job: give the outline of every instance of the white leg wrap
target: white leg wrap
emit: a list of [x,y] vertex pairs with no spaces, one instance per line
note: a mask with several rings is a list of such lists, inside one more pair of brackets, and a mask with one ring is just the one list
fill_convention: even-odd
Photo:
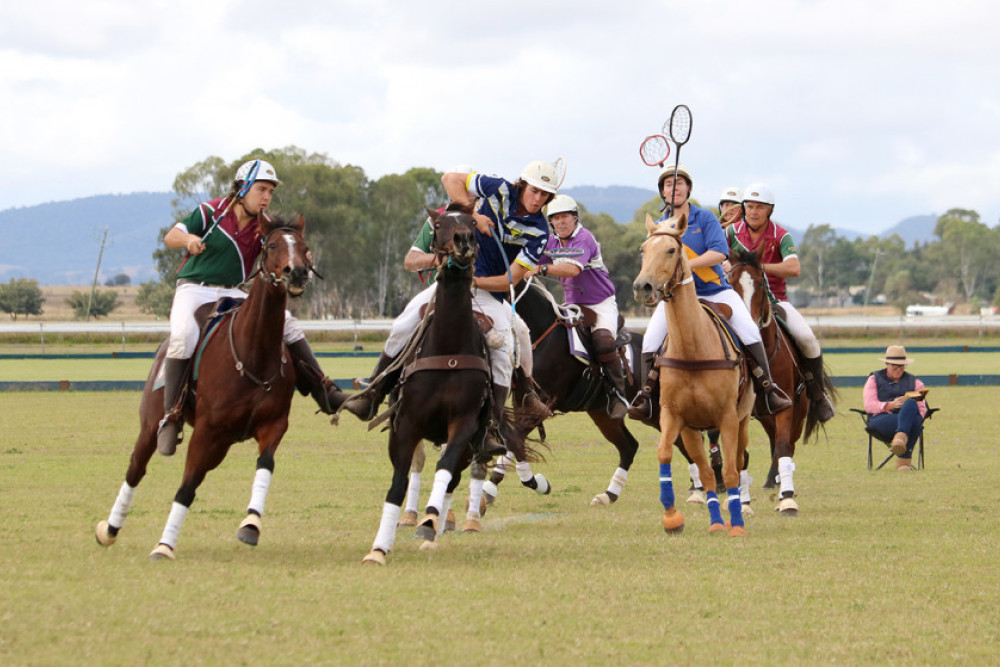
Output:
[[447,516],[453,502],[454,494],[448,492],[445,496],[442,508],[440,520],[438,523],[437,536],[441,537],[445,531],[447,522]]
[[470,480],[468,500],[469,504],[467,512],[467,519],[479,519],[481,502],[485,480],[478,480],[474,478]]
[[159,542],[168,545],[171,549],[175,548],[183,522],[189,509],[176,501],[172,503],[171,510],[161,538]]
[[374,542],[372,548],[380,550],[384,553],[389,553],[394,544],[396,533],[396,529],[400,514],[400,507],[389,503],[385,503],[383,509],[379,528]]
[[696,463],[689,463],[689,475],[694,486],[697,489],[703,488],[702,482],[700,476],[700,471]]
[[607,490],[608,492],[613,493],[617,496],[620,496],[626,483],[627,483],[628,472],[620,467],[616,469],[610,484]]
[[123,482],[118,495],[109,516],[108,523],[116,528],[121,528],[125,522],[133,500],[136,488],[129,486],[127,482]]
[[778,474],[780,482],[780,493],[783,494],[786,492],[794,492],[793,475],[795,468],[794,460],[790,457],[780,457],[778,461]]
[[444,504],[447,488],[452,478],[452,474],[446,470],[438,470],[435,474],[434,482],[431,494],[427,504],[428,509],[433,508],[437,510],[440,517],[440,525],[445,523],[445,512],[441,510]]
[[265,503],[272,475],[271,471],[262,468],[256,470],[252,491],[251,499],[247,509],[256,513],[260,516],[264,516],[264,511]]
[[753,479],[746,470],[740,472],[740,484],[739,488],[740,494],[740,499],[741,503],[750,503],[751,501],[750,489]]
[[411,512],[417,512],[419,505],[419,497],[421,482],[421,472],[410,472],[405,504],[405,510]]
[[513,462],[513,458],[506,454],[505,454],[498,457],[497,461],[494,467],[493,472],[502,476],[505,475],[508,468]]
[[518,476],[522,483],[530,481],[534,475],[531,470],[530,465],[526,462],[516,462],[516,471]]

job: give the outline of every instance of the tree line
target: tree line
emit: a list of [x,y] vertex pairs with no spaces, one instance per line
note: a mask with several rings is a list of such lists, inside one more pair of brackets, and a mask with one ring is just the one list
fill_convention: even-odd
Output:
[[[269,213],[286,217],[302,214],[306,221],[306,236],[316,266],[326,279],[313,281],[302,300],[293,305],[302,319],[394,317],[423,285],[415,275],[404,270],[402,260],[426,216],[425,209],[443,206],[448,201],[437,170],[416,167],[405,172],[370,180],[359,166],[343,165],[324,155],[293,147],[267,151],[257,149],[231,163],[212,155],[177,175],[172,188],[179,196],[173,203],[175,222],[184,219],[202,200],[227,194],[237,167],[248,159],[263,158],[275,165],[282,182],[275,192]],[[1000,250],[1000,226],[992,228],[981,222],[976,211],[954,208],[938,218],[934,241],[907,246],[900,236],[845,239],[826,224],[812,225],[797,242],[803,274],[789,283],[794,298],[823,297],[842,305],[875,303],[877,294],[902,310],[930,295],[943,302],[1000,306],[1000,265],[992,260]],[[639,247],[646,235],[644,215],[660,216],[661,201],[655,197],[641,205],[630,222],[618,223],[609,214],[589,212],[581,200],[581,221],[601,243],[603,257],[616,288],[619,306],[623,313],[646,314],[632,299],[631,284],[640,267]],[[158,237],[159,245],[153,256],[160,279],[141,284],[136,303],[146,312],[168,316],[178,267],[184,252],[166,248],[161,241],[169,226],[162,228]],[[16,287],[0,284],[0,310],[12,314],[41,314],[41,301],[11,296],[24,291],[23,278]],[[23,304],[30,303],[37,311],[28,312]],[[558,293],[557,282],[549,285]]]

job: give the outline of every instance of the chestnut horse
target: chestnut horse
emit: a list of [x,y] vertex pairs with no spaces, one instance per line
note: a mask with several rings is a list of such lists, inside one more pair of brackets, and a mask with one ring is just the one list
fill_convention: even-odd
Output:
[[[383,565],[394,543],[414,452],[424,438],[444,447],[437,465],[432,489],[423,520],[417,526],[416,535],[424,541],[420,549],[436,547],[436,539],[444,530],[446,516],[463,470],[471,464],[475,454],[481,452],[492,412],[491,370],[484,335],[473,312],[471,290],[474,264],[478,251],[473,219],[468,208],[453,204],[440,215],[428,210],[433,226],[432,252],[441,260],[436,280],[432,314],[425,315],[423,336],[419,332],[399,358],[404,365],[400,379],[393,393],[388,451],[393,468],[393,478],[383,506],[380,525],[371,550],[362,562]],[[505,416],[498,426],[500,437],[507,449],[523,461],[529,456],[521,433],[515,430]],[[478,507],[477,501],[469,507]]]
[[[287,296],[300,296],[313,273],[303,238],[305,222],[301,216],[291,225],[276,219],[262,223],[263,247],[248,298],[234,311],[229,311],[198,346],[196,377],[183,402],[183,419],[194,427],[188,444],[183,478],[174,500],[162,537],[150,556],[152,560],[175,558],[175,549],[181,526],[205,474],[222,463],[232,444],[255,437],[259,453],[248,512],[237,532],[237,539],[252,546],[257,545],[267,492],[274,466],[274,454],[288,427],[288,414],[295,386],[295,372],[283,340]],[[146,474],[148,462],[156,450],[157,427],[164,414],[163,388],[156,383],[168,345],[164,342],[158,350],[140,404],[140,430],[122,486],[108,518],[97,525],[96,540],[106,547],[114,543],[129,513],[136,488]]]
[[682,237],[687,227],[687,215],[672,217],[658,225],[647,214],[646,225],[649,235],[641,247],[643,253],[641,270],[633,284],[634,299],[650,307],[663,299],[669,332],[665,354],[655,362],[662,367],[660,375],[660,439],[657,450],[660,467],[660,497],[664,510],[662,525],[669,534],[683,531],[684,519],[676,507],[671,472],[671,464],[674,442],[680,433],[687,453],[698,467],[706,491],[710,520],[709,533],[725,530],[715,486],[715,479],[707,459],[700,430],[716,427],[720,430],[723,455],[723,479],[727,488],[732,537],[746,536],[738,488],[741,469],[748,441],[748,425],[754,401],[754,392],[747,378],[745,360],[734,341],[723,334],[698,300]]
[[[780,499],[777,509],[782,516],[796,516],[799,508],[794,498],[793,472],[795,468],[793,460],[796,442],[804,435],[804,442],[816,435],[818,420],[805,391],[805,381],[797,350],[791,338],[776,319],[765,274],[761,266],[759,254],[742,252],[731,258],[730,282],[743,299],[761,331],[764,347],[767,352],[773,380],[792,400],[793,407],[773,415],[755,405],[754,416],[762,425],[769,438],[772,458],[765,488],[773,488],[776,478],[780,484]],[[829,396],[835,396],[836,392],[828,375],[824,373],[824,386]]]

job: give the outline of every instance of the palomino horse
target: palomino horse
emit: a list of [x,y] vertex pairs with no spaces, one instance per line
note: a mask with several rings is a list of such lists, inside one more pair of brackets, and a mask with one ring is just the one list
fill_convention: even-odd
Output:
[[683,531],[684,519],[675,506],[671,469],[674,441],[680,433],[687,452],[698,466],[706,491],[710,520],[709,532],[725,530],[715,488],[715,481],[703,447],[700,429],[719,427],[723,454],[723,478],[727,488],[732,537],[746,536],[739,495],[739,472],[748,442],[748,425],[755,397],[739,349],[717,326],[698,300],[693,282],[693,276],[681,238],[687,227],[687,216],[682,214],[657,225],[647,214],[646,225],[649,235],[642,247],[643,254],[641,270],[633,284],[634,298],[649,307],[664,299],[669,334],[665,354],[655,362],[662,367],[660,378],[660,439],[657,451],[660,468],[660,497],[664,510],[662,521],[664,529],[670,533]]
[[[384,503],[379,528],[371,550],[362,562],[384,565],[394,543],[414,451],[424,438],[444,447],[436,468],[434,482],[423,520],[417,526],[416,535],[425,540],[420,549],[435,547],[462,472],[474,459],[473,445],[479,447],[484,440],[492,412],[491,372],[484,336],[472,308],[471,288],[474,262],[478,251],[472,218],[467,208],[453,204],[440,214],[428,210],[435,234],[430,248],[440,259],[433,305],[434,309],[421,339],[419,332],[415,338],[416,352],[413,358],[404,351],[400,358],[405,365],[394,393],[388,450],[393,469],[393,478]],[[506,420],[502,420],[498,429],[506,447],[520,458],[528,457],[523,438]]]
[[[773,415],[766,410],[755,407],[754,416],[762,425],[770,440],[772,459],[765,488],[773,488],[776,477],[780,484],[780,498],[777,510],[784,516],[796,516],[799,508],[794,498],[793,472],[795,468],[793,460],[796,443],[803,434],[804,424],[804,442],[815,435],[818,420],[805,391],[805,379],[802,373],[797,351],[790,337],[776,320],[765,275],[758,254],[743,252],[731,258],[730,282],[743,299],[760,329],[773,380],[793,401],[793,407]],[[835,390],[829,377],[824,373],[824,384],[828,395],[835,396]]]
[[[238,540],[252,546],[257,545],[267,492],[274,467],[274,454],[288,426],[288,414],[295,386],[295,372],[282,338],[287,297],[301,295],[312,273],[303,237],[305,221],[301,216],[291,225],[276,219],[263,224],[264,242],[258,269],[248,296],[236,311],[229,311],[200,345],[196,383],[183,402],[184,421],[193,424],[182,481],[176,495],[162,536],[150,559],[173,558],[181,526],[205,475],[223,461],[231,445],[253,436],[257,441],[259,453],[248,511],[237,533]],[[105,547],[114,543],[129,513],[136,488],[146,474],[148,462],[156,450],[157,427],[164,414],[162,388],[155,385],[167,349],[164,342],[157,352],[140,404],[140,431],[134,447],[125,480],[107,520],[98,523],[95,539]]]
[[[584,364],[570,352],[570,330],[556,315],[554,299],[544,287],[533,284],[524,288],[517,302],[517,311],[529,328],[533,351],[533,375],[542,393],[541,399],[549,404],[554,412],[586,412],[600,431],[618,451],[619,461],[606,490],[596,495],[591,502],[591,506],[607,506],[613,504],[620,496],[627,481],[628,473],[638,449],[638,442],[625,426],[624,420],[610,417],[607,409],[612,398],[595,359],[590,365]],[[628,400],[638,391],[639,381],[636,365],[640,359],[642,336],[633,333],[631,341],[632,355],[626,384]],[[504,478],[505,466],[497,465],[487,485],[487,493],[495,497],[497,484]]]

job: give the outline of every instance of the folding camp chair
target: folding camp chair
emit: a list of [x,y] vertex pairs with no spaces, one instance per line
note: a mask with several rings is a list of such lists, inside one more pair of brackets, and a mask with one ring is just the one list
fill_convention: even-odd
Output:
[[[872,415],[862,409],[850,408],[850,410],[859,414],[864,423],[865,431],[868,435],[868,447],[867,466],[869,470],[872,470],[873,462],[873,440],[878,440],[888,447],[891,443],[893,435],[886,437],[868,427],[868,420]],[[916,448],[917,454],[917,462],[916,469],[924,469],[924,434],[922,430],[918,440]],[[928,407],[927,413],[924,418],[924,422],[930,420],[934,413],[941,409]],[[885,466],[895,455],[891,453],[874,469],[878,470]]]

